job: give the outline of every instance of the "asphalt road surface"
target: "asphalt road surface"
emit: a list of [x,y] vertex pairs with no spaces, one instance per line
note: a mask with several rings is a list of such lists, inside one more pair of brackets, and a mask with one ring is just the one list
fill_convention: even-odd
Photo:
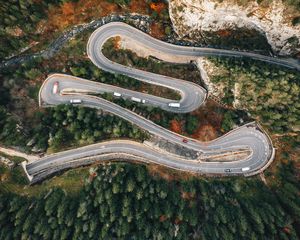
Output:
[[[47,156],[31,163],[27,163],[24,167],[31,181],[36,182],[60,170],[89,164],[96,161],[122,159],[155,163],[175,169],[203,174],[242,175],[249,176],[257,173],[265,168],[273,160],[275,152],[270,139],[257,123],[250,123],[234,130],[215,140],[205,143],[184,137],[161,127],[127,109],[101,98],[89,95],[89,93],[120,93],[122,98],[129,99],[135,97],[145,100],[144,104],[159,107],[168,111],[183,113],[192,111],[198,108],[206,99],[206,90],[193,83],[139,70],[112,62],[103,55],[101,50],[104,43],[110,38],[116,36],[124,36],[132,38],[140,44],[156,50],[164,54],[193,59],[202,56],[217,56],[246,57],[296,69],[300,69],[298,64],[291,60],[273,58],[251,53],[205,48],[186,47],[169,44],[153,38],[146,34],[124,23],[115,22],[107,24],[99,28],[90,36],[87,47],[88,56],[95,65],[106,71],[126,75],[147,83],[167,87],[179,92],[181,96],[179,109],[168,105],[177,101],[128,90],[110,85],[95,82],[63,74],[53,74],[47,78],[40,89],[39,98],[40,106],[52,106],[60,104],[70,104],[71,99],[80,99],[83,106],[99,109],[112,113],[171,143],[180,145],[198,152],[199,159],[190,159],[171,154],[165,150],[152,147],[148,145],[131,141],[118,140],[104,142]],[[221,154],[232,155],[232,159],[218,162],[204,160]],[[234,160],[234,154],[240,151],[246,151],[250,154]],[[53,85],[58,82],[58,93],[53,93]]]

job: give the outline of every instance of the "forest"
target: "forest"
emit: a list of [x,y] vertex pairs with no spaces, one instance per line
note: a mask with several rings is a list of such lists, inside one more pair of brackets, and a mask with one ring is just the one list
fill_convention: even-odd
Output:
[[[100,94],[99,96],[137,113],[144,117],[149,119],[159,125],[169,129],[173,121],[181,123],[181,134],[190,136],[195,133],[195,132],[201,124],[206,122],[207,119],[200,119],[197,115],[197,111],[207,111],[206,106],[202,106],[194,112],[183,114],[177,114],[169,112],[150,106],[135,103],[129,100],[125,100],[113,97],[113,94]],[[146,84],[126,76],[104,72],[99,69],[88,61],[78,61],[70,67],[70,74],[80,77],[133,90],[164,97],[168,97],[171,99],[178,99],[181,97],[173,91],[167,89],[162,87],[149,87],[150,84]],[[138,57],[130,51],[122,50],[112,50],[113,55],[113,60],[123,64],[139,68],[140,69],[173,77],[182,78],[195,83],[201,85],[201,78],[198,71],[194,65],[190,64],[174,64]],[[248,117],[245,111],[240,110],[226,109],[221,107],[215,103],[213,109],[218,115],[222,116],[221,123],[221,129],[217,129],[220,135],[231,130],[236,126],[241,124],[241,119],[245,122],[249,122],[254,119]],[[105,49],[112,48],[112,41],[105,45]],[[104,53],[108,54],[106,49]]]
[[[42,1],[30,0],[9,0],[1,3],[0,10],[0,62],[15,56],[22,54],[29,54],[47,47],[58,36],[63,34],[63,31],[77,24],[86,23],[114,13],[131,13],[131,12],[149,15],[151,19],[156,21],[153,25],[154,33],[158,38],[164,36],[164,31],[171,33],[170,21],[166,4],[160,1],[151,1],[139,0],[135,1],[125,0],[57,0],[46,0]],[[156,6],[160,6],[158,9]]]
[[[44,152],[49,146],[51,151],[57,151],[72,146],[76,146],[76,141],[80,145],[85,145],[101,140],[112,138],[119,136],[125,138],[134,135],[130,129],[135,127],[128,128],[128,133],[117,134],[112,132],[108,133],[101,129],[101,123],[106,130],[106,124],[113,120],[115,124],[114,129],[118,126],[122,128],[126,122],[118,118],[103,114],[97,117],[96,111],[89,109],[80,109],[70,106],[61,106],[51,109],[41,109],[36,106],[39,88],[45,78],[47,73],[60,72],[63,65],[64,67],[63,73],[88,79],[160,96],[162,94],[174,99],[178,99],[178,94],[160,87],[156,88],[149,88],[149,85],[128,77],[116,74],[105,72],[99,69],[88,60],[84,59],[78,59],[77,55],[81,55],[81,48],[85,45],[85,41],[80,42],[79,46],[72,44],[53,60],[56,64],[52,64],[52,61],[45,61],[41,59],[35,59],[35,61],[22,64],[18,69],[10,68],[2,70],[1,74],[3,78],[2,87],[4,94],[0,95],[0,102],[3,103],[2,111],[5,117],[2,121],[3,130],[0,134],[0,141],[7,146],[19,146],[27,151],[34,150],[34,152]],[[181,134],[190,135],[195,133],[205,119],[199,120],[195,113],[183,114],[175,114],[164,111],[148,106],[137,105],[129,101],[125,101],[113,98],[110,96],[107,100],[114,101],[118,104],[136,112],[164,127],[170,128],[171,124],[175,122],[181,123]],[[190,81],[200,84],[201,80],[198,72],[193,65],[175,64],[160,62],[149,59],[149,62],[144,59],[132,55],[133,61],[139,63],[140,67],[146,70],[153,67],[153,71],[158,73],[170,75],[174,77],[178,77],[182,76]],[[249,120],[243,111],[232,111],[214,107],[214,111],[220,116],[226,113],[224,116],[221,131],[226,132],[230,130],[235,126],[240,124],[240,119]],[[86,115],[84,120],[78,121],[77,115],[86,110]],[[75,56],[63,61],[58,61],[65,58],[70,52]],[[84,127],[77,130],[76,129],[80,123]],[[94,137],[94,130],[101,131],[100,137],[98,131]],[[135,139],[144,139],[143,134]],[[63,138],[66,144],[59,144]],[[64,128],[59,128],[60,124],[63,124]],[[138,136],[140,131],[134,130]],[[87,124],[83,121],[94,123],[92,124]],[[32,84],[33,80],[38,83]],[[99,124],[94,126],[98,120]],[[54,146],[60,146],[59,149]],[[220,135],[222,134],[218,129]]]
[[33,42],[38,40],[41,34],[36,31],[36,28],[39,22],[47,16],[46,11],[53,6],[57,6],[62,3],[67,1],[59,0],[48,0],[44,1],[24,0],[10,0],[8,1],[2,1],[0,7],[0,46],[1,44],[0,53],[0,61],[19,50],[25,48]]
[[[285,133],[291,131],[298,131],[300,126],[300,105],[299,101],[300,93],[300,76],[299,72],[294,71],[261,62],[245,59],[244,60],[229,58],[209,58],[219,70],[215,71],[211,76],[211,80],[218,88],[222,87],[224,94],[223,101],[232,105],[235,98],[240,102],[236,108],[245,109],[265,126],[275,133]],[[234,94],[235,84],[239,85],[239,91]]]
[[[0,164],[0,239],[77,239],[194,239],[198,240],[225,239],[300,239],[299,162],[293,163],[299,155],[300,138],[287,135],[279,139],[284,151],[280,148],[277,154],[277,160],[265,174],[267,180],[265,184],[259,177],[247,178],[215,178],[193,177],[164,169],[165,172],[151,170],[151,166],[123,163],[102,164],[96,168],[71,170],[51,180],[53,185],[48,185],[50,179],[36,186],[29,187],[18,161],[12,171]],[[118,117],[96,110],[68,105],[61,105],[51,108],[39,109],[37,105],[37,94],[41,84],[48,74],[55,72],[65,73],[136,90],[147,89],[152,94],[157,93],[157,89],[151,89],[137,81],[126,77],[101,71],[88,61],[83,53],[89,33],[84,32],[83,37],[76,38],[56,56],[49,60],[36,59],[32,62],[27,62],[15,68],[3,69],[0,73],[0,139],[1,145],[18,147],[27,152],[55,152],[108,139],[120,138],[129,138],[139,141],[149,138],[148,134]],[[241,92],[239,96],[241,106],[251,113],[250,117],[243,111],[225,109],[212,105],[211,109],[205,108],[210,118],[199,118],[198,113],[186,114],[174,114],[150,107],[115,98],[108,94],[102,96],[107,99],[136,112],[162,126],[169,128],[174,123],[180,123],[181,133],[189,136],[194,133],[204,121],[212,120],[221,123],[218,132],[219,136],[232,129],[243,121],[258,120],[274,133],[293,132],[299,123],[299,74],[294,72],[247,61],[237,62],[233,60],[223,59],[210,59],[225,70],[225,77],[216,76],[212,79],[215,84],[226,84],[224,100],[230,106],[234,98],[232,88],[237,80],[241,85]],[[46,11],[60,12],[56,7],[69,2],[65,0],[43,1],[9,0],[0,4],[0,47],[0,60],[25,48],[32,42],[40,40],[39,23],[47,17]],[[157,37],[169,35],[171,31],[166,5],[156,1],[146,1],[110,0],[100,2],[108,8],[101,8],[101,15],[116,10],[106,3],[114,3],[129,12],[140,7],[145,8],[154,22],[151,26],[152,34]],[[187,66],[166,64],[153,60],[143,60],[127,52],[130,63],[144,69],[153,69],[159,73],[168,73],[200,84],[197,71],[192,65]],[[77,17],[71,24],[78,23],[76,19],[90,21],[89,16],[96,6],[94,4],[89,13]],[[3,179],[9,170],[12,178],[7,186]],[[72,181],[65,185],[68,180],[64,174],[73,174]],[[291,4],[299,7],[299,1],[287,1]],[[164,92],[177,99],[176,93]],[[58,17],[57,24],[61,24],[62,28],[70,25],[63,25]],[[115,58],[125,58],[125,54],[121,54]],[[76,192],[71,191],[71,187],[77,188]],[[26,195],[32,189],[32,195]]]
[[107,140],[113,138],[130,138],[138,140],[143,140],[147,138],[147,133],[121,119],[118,117],[92,109],[80,107],[75,107],[72,105],[60,105],[53,108],[37,111],[33,119],[31,119],[33,126],[27,133],[24,133],[14,118],[7,113],[3,108],[0,108],[0,113],[1,117],[0,124],[0,138],[1,142],[8,146],[19,146],[34,152],[43,152],[47,150],[51,152],[56,152],[71,147],[91,144],[103,140]]
[[[63,72],[78,76],[93,76],[92,80],[96,80],[122,86],[129,86],[133,88],[142,88],[146,89],[149,87],[134,80],[121,76],[106,73],[98,69],[91,63],[87,64],[83,50],[85,48],[87,39],[91,31],[88,31],[73,40],[58,54],[50,60],[39,58],[24,63],[16,67],[4,68],[0,69],[0,75],[1,79],[0,84],[0,123],[2,127],[0,134],[0,141],[3,145],[18,147],[25,151],[35,151],[42,152],[52,145],[50,140],[54,139],[54,144],[58,137],[66,134],[66,146],[61,145],[61,147],[72,146],[75,142],[74,134],[62,129],[58,130],[57,126],[54,125],[55,120],[51,115],[53,111],[38,109],[37,102],[38,92],[42,82],[48,74],[55,72]],[[20,46],[23,37],[30,35],[29,41],[38,41],[42,42],[35,51],[49,43],[53,37],[61,34],[61,29],[52,35],[47,36],[49,29],[45,30],[45,34],[39,33],[37,29],[40,23],[47,18],[48,13],[53,13],[54,9],[58,13],[67,11],[67,7],[71,8],[77,6],[75,1],[18,1],[10,1],[0,6],[0,14],[5,17],[0,19],[0,24],[2,27],[4,36],[0,41],[5,41],[1,45],[1,51],[10,51],[19,50],[27,44],[27,40]],[[96,127],[92,127],[82,135],[81,144],[88,143],[118,136],[125,137],[129,137],[133,135],[138,135],[142,132],[130,124],[127,134],[121,131],[119,134],[116,125],[120,127],[124,125],[125,122],[116,117],[108,116],[105,113],[100,119],[111,121],[115,121],[114,127],[115,133],[101,133],[101,137],[96,137],[91,133]],[[164,9],[151,8],[152,1],[147,2],[142,1],[134,4],[141,4],[141,11],[147,11],[155,20],[156,24],[164,25],[170,23],[167,12],[163,3]],[[106,13],[96,14],[95,17],[109,14],[114,11],[114,8],[109,9],[112,4],[123,5],[122,1],[101,1],[101,8],[108,8]],[[16,47],[11,47],[9,41],[13,38],[11,34],[18,29],[20,36],[16,36],[16,43],[11,43]],[[130,1],[126,1],[125,6],[118,6],[127,13],[133,6]],[[93,16],[90,12],[86,19],[80,18],[80,21],[92,21],[89,19]],[[81,1],[80,7],[85,7],[90,3]],[[2,56],[7,58],[10,53],[5,52]],[[33,146],[26,146],[30,142],[34,142]],[[49,25],[53,24],[52,20],[48,19]],[[81,132],[75,135],[77,140]],[[54,32],[58,29],[51,29],[49,30]],[[66,106],[65,110],[65,113],[69,111]],[[142,139],[145,137],[141,136],[137,139]],[[56,15],[52,17],[58,19]],[[16,25],[16,29],[11,28]],[[66,130],[70,126],[65,126]],[[43,39],[46,35],[47,40]],[[8,9],[11,5],[12,9]],[[67,66],[66,70],[63,66]]]
[[0,239],[125,239],[251,239],[298,239],[300,211],[299,185],[295,178],[294,166],[290,163],[281,165],[278,174],[278,181],[269,188],[256,178],[250,179],[229,178],[224,180],[214,179],[209,180],[190,177],[189,179],[168,181],[148,172],[145,166],[122,163],[113,163],[100,166],[86,179],[84,188],[76,194],[71,194],[59,188],[54,188],[36,197],[29,198],[9,193],[0,195]]
[[[180,129],[181,128],[180,134],[192,137],[192,136],[201,124],[203,124],[207,119],[199,119],[196,112],[194,112],[183,114],[178,114],[166,111],[156,107],[149,106],[145,106],[144,104],[132,102],[131,100],[125,99],[127,100],[122,99],[114,98],[112,94],[107,93],[105,94],[101,94],[100,97],[104,98],[132,111],[133,111],[142,116],[165,128],[170,129],[173,121],[181,123]],[[222,133],[227,132],[231,130],[236,126],[240,124],[240,119],[244,119],[245,121],[250,122],[251,120],[244,111],[234,110],[227,110],[223,108],[215,108],[218,114],[222,115],[221,125],[219,130],[219,134],[222,135]],[[201,107],[197,110],[201,111]]]

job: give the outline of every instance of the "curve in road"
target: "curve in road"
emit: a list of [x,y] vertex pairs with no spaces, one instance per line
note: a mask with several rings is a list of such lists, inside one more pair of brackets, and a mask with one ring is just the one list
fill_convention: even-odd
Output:
[[[152,162],[176,169],[209,174],[224,174],[229,175],[233,174],[248,175],[254,174],[263,169],[273,160],[275,152],[270,139],[258,125],[254,123],[248,124],[234,130],[217,139],[205,143],[190,139],[185,143],[182,136],[161,127],[146,119],[132,112],[104,99],[89,95],[89,93],[119,92],[123,98],[137,97],[145,100],[145,104],[156,106],[169,111],[184,113],[192,111],[199,107],[206,100],[206,91],[201,87],[193,83],[139,70],[112,62],[103,55],[101,50],[107,39],[116,36],[134,37],[140,44],[157,50],[165,54],[195,58],[201,56],[222,56],[247,57],[289,67],[293,67],[290,62],[280,59],[275,59],[261,55],[232,51],[213,49],[177,46],[160,41],[124,23],[115,22],[107,24],[99,28],[90,36],[87,47],[88,56],[95,65],[106,71],[123,74],[141,81],[170,88],[181,93],[180,108],[169,108],[169,103],[174,101],[105,84],[94,82],[63,74],[53,74],[46,79],[40,90],[39,99],[41,106],[50,106],[70,103],[71,98],[81,99],[82,105],[110,112],[169,142],[197,151],[198,159],[189,159],[169,153],[164,150],[155,148],[132,141],[109,141],[44,157],[39,160],[25,165],[25,169],[34,183],[60,170],[86,164],[98,160],[123,158],[148,162]],[[234,161],[214,162],[204,160],[224,153],[233,154],[244,149],[250,153],[241,159]],[[58,81],[60,94],[53,93],[53,86]],[[75,96],[74,90],[77,92]]]

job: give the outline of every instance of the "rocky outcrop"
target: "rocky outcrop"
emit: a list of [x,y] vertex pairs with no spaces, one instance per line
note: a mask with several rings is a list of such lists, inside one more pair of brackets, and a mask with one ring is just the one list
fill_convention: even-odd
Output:
[[[251,1],[243,6],[239,6],[232,0],[217,1],[213,0],[170,0],[169,9],[171,19],[175,30],[180,37],[188,37],[194,40],[206,40],[206,44],[211,44],[212,39],[222,38],[224,39],[228,38],[232,41],[238,41],[240,37],[232,36],[232,34],[241,33],[246,40],[249,33],[249,41],[254,37],[260,35],[265,38],[267,42],[275,53],[281,55],[294,55],[300,52],[300,25],[293,26],[293,17],[296,17],[295,12],[283,4],[281,0],[274,0],[269,4],[263,4],[259,5],[256,1]],[[219,43],[215,39],[212,44]],[[258,40],[252,40],[253,45]],[[249,32],[245,34],[248,30]]]

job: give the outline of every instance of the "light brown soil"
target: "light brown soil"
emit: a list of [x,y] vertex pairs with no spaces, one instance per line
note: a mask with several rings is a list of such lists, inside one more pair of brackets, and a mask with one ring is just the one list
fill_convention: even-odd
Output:
[[153,22],[150,27],[151,29],[151,35],[156,38],[161,39],[165,36],[165,32],[163,26],[161,24],[154,22]]
[[202,141],[210,141],[217,138],[217,132],[215,128],[211,125],[209,124],[204,125],[200,126],[192,136],[195,139]]
[[159,165],[155,165],[151,164],[152,165],[148,165],[147,168],[150,174],[150,175],[155,176],[159,176],[165,180],[170,181],[176,180],[175,179],[173,175],[169,173],[164,169],[160,166]]
[[174,119],[170,121],[170,130],[176,133],[181,134],[182,132],[182,123]]
[[224,133],[219,132],[221,128],[223,117],[224,116],[220,113],[222,108],[219,104],[214,101],[207,99],[207,101],[202,106],[192,113],[191,114],[198,117],[199,125],[198,129],[196,129],[194,133],[189,136],[190,137],[194,138],[201,141],[209,141],[214,139],[218,137]]
[[182,198],[187,200],[191,200],[195,198],[195,194],[193,193],[181,191],[181,196]]
[[159,177],[167,181],[182,180],[189,180],[192,178],[197,176],[196,174],[192,173],[178,171],[167,168],[166,167],[154,164],[149,164],[151,165],[147,165],[147,169],[150,175],[154,177]]

